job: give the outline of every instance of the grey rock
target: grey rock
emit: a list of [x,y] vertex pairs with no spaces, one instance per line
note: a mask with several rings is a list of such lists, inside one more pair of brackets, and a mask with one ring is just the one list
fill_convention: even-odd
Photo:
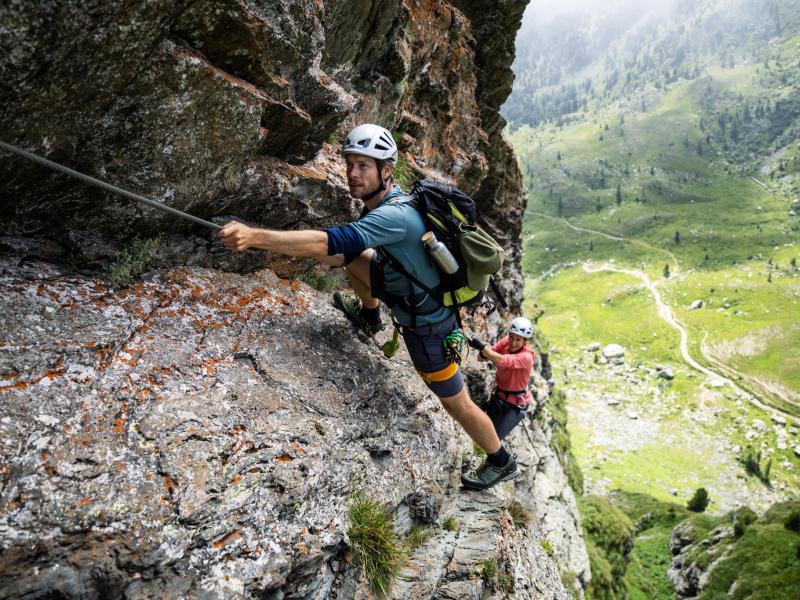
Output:
[[[442,597],[469,589],[484,595],[488,590],[476,574],[476,565],[491,556],[513,576],[521,598],[567,598],[556,564],[542,553],[529,532],[503,529],[505,497],[462,492],[457,485],[466,440],[412,370],[406,355],[389,362],[355,334],[350,324],[316,291],[263,270],[247,277],[192,267],[156,272],[134,287],[114,293],[96,280],[61,276],[55,268],[40,264],[32,279],[17,270],[16,261],[0,260],[0,284],[6,292],[0,315],[3,402],[0,418],[0,459],[10,467],[0,495],[0,540],[5,556],[14,556],[0,575],[0,587],[7,596],[107,597],[109,593],[155,598],[168,592],[183,597],[368,597],[368,588],[359,571],[347,561],[347,505],[353,493],[360,489],[396,511],[430,522],[442,512],[458,516],[459,533],[441,532],[411,559],[414,573],[398,583],[394,598]],[[561,490],[539,507],[548,517],[575,505]],[[43,315],[52,302],[59,306],[52,319],[33,321],[25,317]],[[548,476],[564,477],[556,463]],[[550,452],[543,437],[539,453]]]
[[[691,525],[684,522],[676,527],[670,539],[670,546],[676,555],[666,573],[673,586],[679,599],[688,599],[697,597],[708,582],[717,564],[727,556],[733,536],[733,528],[726,526],[718,527],[707,534],[705,538],[696,541],[697,533],[691,530]],[[695,561],[690,562],[689,555],[697,547],[716,557],[707,564],[699,564]]]
[[434,523],[438,518],[441,501],[433,495],[420,492],[415,492],[406,496],[405,501],[408,505],[410,516],[417,521],[421,523],[428,524]]
[[669,367],[659,366],[657,369],[657,377],[667,380],[672,380],[675,376],[674,372]]
[[605,358],[610,360],[613,359],[618,359],[624,357],[625,349],[621,345],[617,344],[609,344],[604,347],[602,353]]
[[690,306],[690,310],[695,310],[703,308],[705,304],[703,300],[698,299],[698,300],[693,301]]

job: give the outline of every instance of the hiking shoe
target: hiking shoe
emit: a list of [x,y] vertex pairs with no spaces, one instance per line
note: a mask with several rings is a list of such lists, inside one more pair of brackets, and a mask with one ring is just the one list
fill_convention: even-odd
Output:
[[516,460],[514,455],[511,455],[508,462],[504,467],[496,467],[491,465],[488,460],[484,461],[476,471],[467,475],[461,475],[461,481],[463,486],[470,489],[479,490],[487,489],[503,481],[507,481],[516,478],[519,474]]
[[353,322],[356,326],[370,336],[384,329],[384,323],[381,321],[375,324],[368,323],[364,318],[361,312],[363,305],[361,300],[355,293],[344,293],[337,290],[333,296],[333,303],[335,307],[343,312],[347,318]]

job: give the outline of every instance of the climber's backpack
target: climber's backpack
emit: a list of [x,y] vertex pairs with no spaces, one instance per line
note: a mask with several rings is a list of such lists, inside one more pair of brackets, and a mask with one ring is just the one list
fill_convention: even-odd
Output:
[[443,306],[453,308],[457,315],[461,306],[474,306],[481,303],[489,285],[503,307],[508,306],[491,276],[502,268],[505,253],[503,248],[487,233],[476,224],[476,209],[474,201],[456,187],[446,183],[426,179],[412,183],[411,195],[397,200],[413,205],[421,215],[428,231],[432,231],[438,240],[446,246],[460,267],[454,274],[447,274],[439,269],[440,283],[434,290],[426,286],[413,276],[383,247],[376,248],[391,266],[433,297]]

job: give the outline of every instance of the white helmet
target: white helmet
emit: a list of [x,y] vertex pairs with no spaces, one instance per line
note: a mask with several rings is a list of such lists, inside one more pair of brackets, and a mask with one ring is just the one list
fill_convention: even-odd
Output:
[[352,129],[345,139],[342,148],[342,155],[353,154],[363,155],[395,164],[397,160],[398,152],[397,146],[390,132],[383,127],[373,124],[363,124]]
[[515,334],[527,339],[531,338],[533,334],[533,330],[531,321],[524,317],[517,317],[512,322],[509,331],[510,334]]

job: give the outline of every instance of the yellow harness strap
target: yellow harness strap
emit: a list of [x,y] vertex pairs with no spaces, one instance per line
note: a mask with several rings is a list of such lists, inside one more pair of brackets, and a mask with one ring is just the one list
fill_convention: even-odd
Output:
[[431,373],[426,373],[418,371],[419,374],[425,383],[439,382],[447,380],[454,376],[458,368],[458,364],[454,362],[447,367],[441,370]]

